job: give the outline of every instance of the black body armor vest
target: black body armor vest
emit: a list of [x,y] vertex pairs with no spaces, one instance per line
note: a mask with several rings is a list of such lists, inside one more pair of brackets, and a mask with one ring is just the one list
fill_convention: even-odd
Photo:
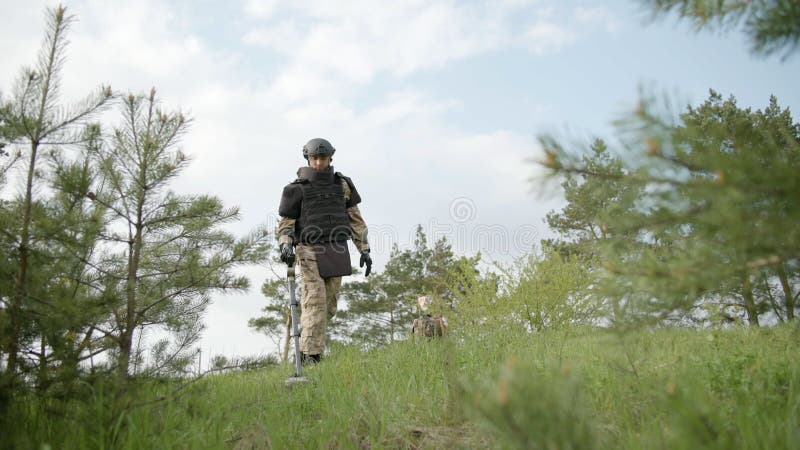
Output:
[[340,177],[331,170],[324,172],[318,172],[309,167],[302,167],[298,174],[300,178],[295,182],[300,184],[302,195],[302,207],[296,223],[295,234],[299,242],[312,244],[329,242],[344,241],[351,237],[351,231],[342,181]]

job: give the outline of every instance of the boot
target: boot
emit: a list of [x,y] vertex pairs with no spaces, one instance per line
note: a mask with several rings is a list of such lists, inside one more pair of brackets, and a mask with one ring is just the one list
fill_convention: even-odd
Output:
[[321,360],[321,356],[320,354],[316,354],[310,355],[303,353],[301,358],[301,362],[303,365],[314,364],[319,363]]

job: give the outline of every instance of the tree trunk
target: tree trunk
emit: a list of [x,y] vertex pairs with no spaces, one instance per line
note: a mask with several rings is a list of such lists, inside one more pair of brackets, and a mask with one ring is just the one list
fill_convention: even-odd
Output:
[[795,308],[795,300],[791,288],[789,284],[787,275],[784,268],[783,264],[778,264],[777,269],[778,275],[782,286],[785,298],[785,304],[787,317],[787,321],[795,320],[794,310]]
[[395,326],[394,317],[394,310],[390,310],[390,343],[394,343]]
[[27,277],[30,240],[30,229],[32,217],[32,191],[38,148],[44,131],[43,126],[47,102],[50,97],[52,77],[57,69],[57,55],[64,29],[64,8],[59,6],[55,13],[53,36],[49,43],[47,65],[44,73],[39,74],[43,79],[37,114],[34,120],[34,125],[28,136],[31,140],[31,153],[27,177],[20,237],[18,270],[14,288],[14,294],[9,312],[12,331],[9,342],[9,354],[7,368],[7,373],[14,374],[17,370],[20,346],[20,337],[22,325],[22,305],[27,292]]
[[129,247],[129,256],[128,271],[126,289],[126,314],[125,321],[120,338],[120,353],[117,368],[119,381],[124,384],[128,377],[131,355],[133,333],[137,323],[137,276],[142,244],[142,231],[141,220],[136,226],[136,233]]
[[31,143],[31,152],[26,183],[26,191],[23,206],[23,213],[20,237],[18,268],[14,288],[14,294],[9,311],[11,330],[8,347],[9,351],[7,370],[8,375],[16,373],[18,361],[22,323],[22,310],[23,300],[26,294],[29,247],[30,243],[30,228],[32,217],[32,189],[39,143],[34,139]]
[[39,362],[38,377],[37,386],[40,391],[44,391],[47,386],[47,357],[46,350],[47,342],[46,338],[43,334],[40,338],[40,347]]
[[776,300],[774,295],[772,294],[772,290],[770,282],[770,278],[765,272],[762,275],[765,293],[774,312],[780,323],[783,323],[785,320],[782,312],[781,307]]
[[757,308],[754,300],[751,282],[750,281],[750,275],[746,274],[743,278],[742,285],[744,301],[744,306],[747,313],[748,319],[750,326],[759,327],[759,320]]

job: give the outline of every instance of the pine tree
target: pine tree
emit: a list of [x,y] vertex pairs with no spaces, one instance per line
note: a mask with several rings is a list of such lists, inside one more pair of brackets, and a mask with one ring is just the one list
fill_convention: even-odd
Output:
[[[676,123],[656,112],[653,103],[646,100],[624,125],[629,132],[629,141],[639,143],[638,155],[630,155],[636,166],[627,173],[613,176],[621,184],[637,186],[639,194],[629,210],[605,211],[598,215],[612,233],[612,238],[602,241],[600,257],[606,274],[599,286],[599,292],[619,300],[617,304],[635,315],[660,319],[687,317],[686,313],[715,304],[720,314],[730,318],[730,310],[744,310],[750,325],[758,326],[760,316],[770,305],[767,290],[758,288],[765,274],[781,286],[784,297],[781,302],[784,317],[795,317],[797,268],[800,257],[800,233],[795,225],[800,218],[800,186],[796,174],[800,168],[800,126],[793,122],[788,109],[781,109],[774,97],[762,112],[739,108],[732,97],[726,100],[712,90],[708,100],[697,108],[689,107]],[[562,148],[553,145],[549,149],[560,170],[602,179],[608,175],[596,174]]]
[[[710,312],[727,320],[736,320],[735,313],[743,310],[750,324],[759,325],[759,316],[770,308],[780,320],[794,320],[800,279],[796,227],[797,193],[798,128],[788,111],[779,109],[775,98],[763,112],[738,109],[733,97],[725,102],[713,90],[709,100],[697,108],[690,108],[675,124],[670,115],[655,112],[653,100],[642,100],[635,113],[616,124],[626,136],[617,154],[624,159],[623,171],[615,174],[597,170],[547,135],[541,139],[548,158],[542,163],[558,174],[576,174],[583,182],[564,186],[577,193],[582,183],[617,183],[619,188],[633,187],[633,201],[612,212],[597,209],[580,197],[569,199],[574,205],[585,204],[568,213],[549,217],[551,225],[572,230],[560,244],[572,244],[584,240],[573,233],[595,219],[613,236],[599,240],[599,258],[604,271],[595,286],[595,293],[614,299],[615,317],[680,320]],[[800,4],[791,0],[757,1],[643,0],[655,18],[674,13],[693,22],[698,29],[718,27],[725,30],[737,27],[743,22],[754,52],[766,55],[783,51],[785,58],[798,49],[800,37]],[[571,221],[582,214],[591,220]]]
[[481,258],[455,257],[450,245],[444,237],[430,246],[421,225],[416,230],[413,248],[402,250],[395,244],[383,272],[374,276],[363,282],[352,282],[343,286],[342,297],[347,300],[348,308],[342,315],[342,323],[351,327],[350,339],[367,347],[390,343],[409,337],[413,319],[421,314],[417,302],[417,297],[428,296],[436,312],[446,313],[455,307],[466,286],[457,284],[465,279],[457,275],[464,272],[477,272],[476,266]]
[[383,272],[374,276],[362,285],[356,284],[350,287],[351,294],[348,300],[348,314],[358,317],[353,335],[355,339],[371,345],[393,342],[407,334],[414,316],[415,298],[425,294],[425,268],[432,252],[427,245],[427,239],[421,226],[417,226],[413,249],[402,250],[395,244]]
[[32,258],[37,275],[28,293],[36,301],[31,311],[35,313],[33,322],[35,335],[39,337],[39,349],[28,351],[38,357],[37,384],[41,392],[49,388],[51,395],[64,396],[77,387],[82,362],[108,350],[101,336],[95,329],[107,319],[101,287],[97,285],[99,274],[92,261],[94,253],[98,251],[106,224],[104,220],[105,208],[91,201],[87,195],[95,181],[95,174],[90,161],[91,150],[100,144],[100,126],[92,125],[85,129],[85,144],[77,158],[66,157],[60,153],[48,154],[48,184],[50,195],[39,203],[44,212],[35,227],[40,240],[47,243],[46,258]]
[[110,222],[105,240],[110,249],[99,259],[98,266],[103,267],[105,295],[114,301],[109,326],[104,332],[116,345],[115,361],[118,378],[123,384],[131,373],[131,363],[138,363],[139,353],[134,344],[134,334],[141,336],[145,329],[159,326],[171,333],[175,341],[159,340],[151,350],[151,364],[145,373],[183,373],[193,357],[192,345],[196,343],[202,329],[201,317],[210,301],[210,293],[240,291],[248,289],[248,278],[231,273],[236,266],[264,262],[270,244],[265,231],[258,230],[239,240],[220,227],[239,219],[239,208],[225,208],[218,198],[206,195],[178,195],[167,188],[190,160],[177,146],[190,121],[180,112],[166,112],[159,109],[154,88],[148,96],[130,94],[123,103],[123,124],[115,130],[111,145],[97,148],[95,158],[98,170],[104,178],[98,192],[88,194],[93,200],[107,208]]
[[42,298],[31,291],[40,285],[32,282],[33,278],[46,275],[34,273],[37,269],[32,260],[49,252],[46,240],[37,235],[37,225],[42,219],[44,209],[36,195],[43,179],[40,164],[43,148],[50,148],[52,152],[59,152],[60,147],[83,142],[82,126],[106,105],[112,96],[110,88],[104,87],[77,104],[66,107],[59,103],[61,73],[65,59],[66,34],[72,21],[63,6],[47,10],[47,28],[36,66],[23,71],[16,84],[12,97],[0,108],[2,136],[11,146],[23,149],[22,157],[25,167],[23,198],[16,199],[8,208],[15,210],[17,221],[4,223],[4,233],[14,241],[16,265],[12,293],[0,295],[9,299],[7,309],[7,325],[3,331],[3,350],[8,354],[6,373],[13,378],[20,368],[22,349],[27,346],[34,334],[31,310]]
[[[561,184],[567,204],[561,211],[550,211],[546,216],[546,222],[550,228],[560,234],[560,239],[549,239],[542,242],[546,247],[559,250],[564,255],[579,254],[587,257],[589,261],[598,255],[598,243],[611,237],[609,227],[602,219],[603,214],[615,215],[619,212],[629,212],[640,193],[640,186],[623,183],[622,178],[630,172],[619,156],[612,155],[604,141],[597,138],[591,145],[587,154],[581,156],[581,163],[585,174],[566,173]],[[547,141],[543,144],[548,148],[554,148],[558,146],[557,142]]]

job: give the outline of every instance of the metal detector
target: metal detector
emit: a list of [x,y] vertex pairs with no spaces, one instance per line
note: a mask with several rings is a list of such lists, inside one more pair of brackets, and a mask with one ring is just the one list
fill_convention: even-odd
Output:
[[302,375],[302,355],[300,349],[299,307],[300,305],[296,298],[295,289],[295,270],[293,265],[289,265],[287,275],[289,286],[292,323],[295,348],[295,374],[286,380],[285,385],[290,388],[296,384],[305,384],[311,381]]

